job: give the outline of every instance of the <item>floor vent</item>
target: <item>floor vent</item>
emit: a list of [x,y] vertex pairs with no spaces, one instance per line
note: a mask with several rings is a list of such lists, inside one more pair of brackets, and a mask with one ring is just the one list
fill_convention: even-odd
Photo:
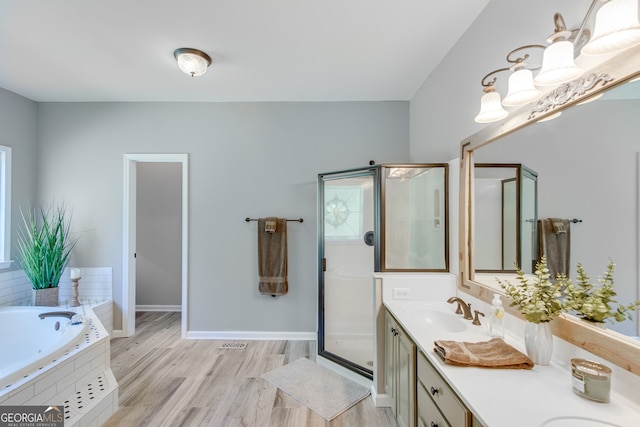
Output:
[[236,350],[243,350],[246,348],[247,344],[246,342],[227,342],[220,344],[219,349]]

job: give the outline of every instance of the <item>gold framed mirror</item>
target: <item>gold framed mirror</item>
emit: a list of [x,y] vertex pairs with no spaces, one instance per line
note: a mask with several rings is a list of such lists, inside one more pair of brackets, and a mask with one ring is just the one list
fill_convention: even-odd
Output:
[[[537,140],[544,141],[552,135],[557,136],[564,118],[572,127],[572,134],[555,139],[556,145],[550,147],[541,143],[533,149],[544,153],[548,159],[559,157],[559,152],[566,151],[570,157],[563,160],[567,168],[590,169],[592,175],[607,173],[598,169],[599,163],[580,164],[585,152],[590,147],[584,138],[588,130],[587,123],[572,115],[581,108],[592,108],[584,105],[586,101],[596,99],[636,79],[640,76],[640,45],[603,59],[588,69],[581,78],[562,85],[546,93],[540,101],[526,105],[511,113],[507,119],[484,128],[461,142],[460,166],[460,258],[459,290],[489,303],[494,292],[502,292],[496,282],[484,280],[476,271],[476,253],[482,250],[481,242],[476,241],[474,228],[476,203],[474,185],[474,163],[497,161],[494,157],[486,159],[485,152],[508,153],[507,147],[523,152],[522,141],[534,139],[533,132],[547,126],[546,136]],[[570,315],[563,315],[552,323],[554,334],[560,338],[582,348],[631,372],[640,375],[640,340],[611,329],[603,329]],[[615,142],[616,124],[603,115],[601,120],[590,120],[589,124],[605,129],[610,126],[608,137],[591,143],[603,148],[603,152]],[[618,255],[625,261],[619,265],[632,270],[633,284],[633,295],[638,296],[638,257],[637,248]],[[616,258],[605,251],[598,254],[598,264],[589,266],[598,274],[605,270],[608,256]],[[539,172],[540,194],[544,193],[545,176],[551,181],[549,169],[531,164]],[[637,245],[638,213],[634,205],[633,209],[634,223],[628,234],[634,239],[633,246]],[[583,212],[562,211],[558,203],[558,212],[565,217],[579,218]],[[635,202],[639,185],[635,173],[634,194],[625,195],[625,199]],[[498,161],[529,164],[528,158],[511,158]],[[608,199],[598,198],[597,188],[590,187],[585,190],[594,192],[592,203]],[[604,188],[601,195],[615,193],[615,189]],[[616,208],[612,207],[610,221],[616,221]],[[558,114],[563,113],[556,120],[540,123]],[[595,221],[585,222],[584,228],[593,227]],[[631,160],[635,169],[639,161],[634,156]],[[520,312],[509,309],[512,314],[522,318]],[[575,144],[570,147],[563,141],[570,141]],[[600,224],[600,230],[606,229],[606,224]],[[637,316],[633,316],[636,322],[635,330],[637,335]],[[640,105],[640,99],[635,99],[635,105]],[[575,226],[577,232],[583,224]],[[620,298],[620,303],[630,302]],[[576,258],[573,263],[583,261]],[[636,151],[640,152],[640,143]]]

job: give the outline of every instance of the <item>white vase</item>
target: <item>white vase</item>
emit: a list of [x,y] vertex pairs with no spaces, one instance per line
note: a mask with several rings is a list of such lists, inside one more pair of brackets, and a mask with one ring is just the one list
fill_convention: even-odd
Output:
[[553,338],[549,322],[534,323],[532,322],[526,322],[524,334],[525,346],[528,357],[537,365],[547,366],[550,362],[553,350]]

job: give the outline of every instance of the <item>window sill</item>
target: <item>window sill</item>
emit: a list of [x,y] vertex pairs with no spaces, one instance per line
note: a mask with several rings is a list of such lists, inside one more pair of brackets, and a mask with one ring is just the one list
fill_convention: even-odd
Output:
[[10,261],[0,261],[0,270],[5,270],[10,268],[13,262],[14,261],[8,260]]

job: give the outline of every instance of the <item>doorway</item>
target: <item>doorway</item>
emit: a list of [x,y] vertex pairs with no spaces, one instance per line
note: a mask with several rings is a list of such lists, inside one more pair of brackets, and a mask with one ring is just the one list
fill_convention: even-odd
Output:
[[136,233],[136,312],[145,311],[181,311],[181,290],[180,286],[181,268],[181,173],[182,163],[174,162],[137,162]]
[[137,217],[138,204],[137,183],[138,164],[143,163],[180,163],[181,196],[180,201],[181,220],[180,241],[180,272],[182,337],[185,337],[188,329],[188,281],[188,255],[187,251],[188,245],[188,154],[125,154],[124,159],[123,242],[122,314],[122,336],[132,336],[135,332],[136,284]]

